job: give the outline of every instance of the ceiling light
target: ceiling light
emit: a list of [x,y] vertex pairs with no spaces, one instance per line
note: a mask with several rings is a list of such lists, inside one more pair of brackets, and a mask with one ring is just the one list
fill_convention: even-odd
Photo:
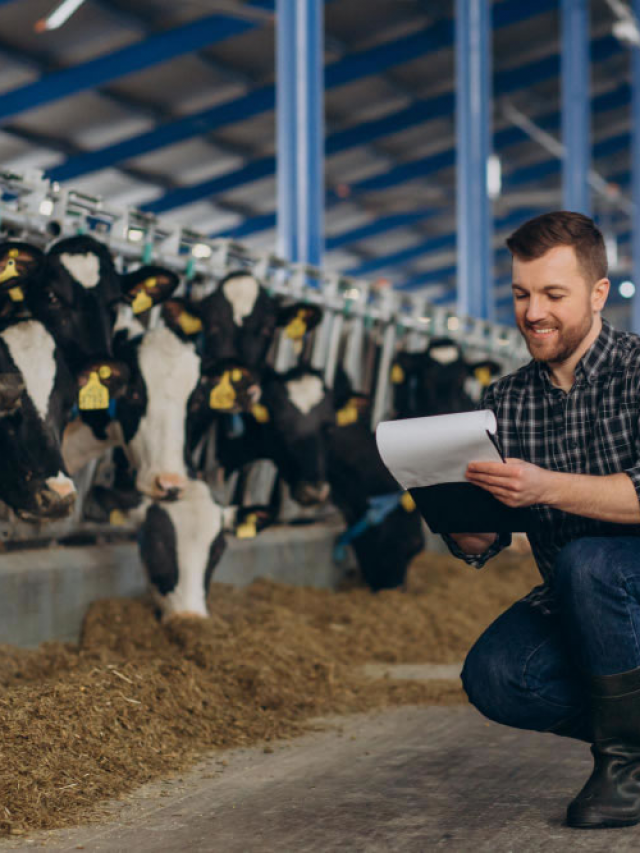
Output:
[[39,209],[40,214],[47,216],[49,216],[52,214],[54,206],[52,199],[43,199],[40,204]]
[[192,253],[195,258],[202,259],[208,258],[212,255],[212,251],[211,247],[206,244],[202,243],[196,243],[192,249]]
[[448,318],[447,326],[450,331],[455,331],[459,329],[460,323],[458,317],[453,316]]
[[630,280],[626,280],[621,282],[618,289],[620,294],[623,298],[631,298],[635,293],[635,285]]
[[63,25],[86,0],[64,0],[47,16],[37,21],[34,28],[36,32],[43,32],[53,30],[58,28]]
[[487,158],[487,192],[490,199],[494,200],[500,196],[502,187],[501,163],[500,156],[493,154]]
[[136,228],[130,228],[128,231],[128,240],[132,242],[142,242],[145,232],[143,230]]

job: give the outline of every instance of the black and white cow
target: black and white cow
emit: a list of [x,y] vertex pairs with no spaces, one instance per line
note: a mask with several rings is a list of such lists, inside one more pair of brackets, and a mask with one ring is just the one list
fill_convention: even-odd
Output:
[[436,338],[431,341],[428,349],[424,352],[414,353],[402,352],[397,355],[391,373],[391,378],[393,385],[393,399],[396,418],[406,418],[428,416],[467,411],[474,409],[474,403],[465,391],[465,383],[469,376],[469,369],[458,344],[450,338]]
[[148,508],[139,533],[140,553],[154,599],[163,621],[179,616],[208,617],[207,597],[213,573],[225,550],[227,533],[233,532],[237,536],[253,537],[270,522],[268,509],[261,507],[222,507],[213,500],[206,485],[200,481],[191,480],[184,489],[181,499],[174,502],[154,503]]
[[37,290],[43,265],[42,252],[26,243],[8,242],[0,245],[0,496],[22,519],[34,521],[64,517],[71,512],[77,491],[65,468],[60,448],[61,434],[75,401],[75,383],[55,341],[43,324],[34,318],[28,307],[27,297],[31,289]]

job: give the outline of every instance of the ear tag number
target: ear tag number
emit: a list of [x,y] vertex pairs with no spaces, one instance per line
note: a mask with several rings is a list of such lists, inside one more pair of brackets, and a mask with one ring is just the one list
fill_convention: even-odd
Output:
[[14,287],[9,290],[9,295],[11,300],[15,302],[20,302],[24,301],[24,293],[21,287]]
[[86,385],[80,389],[78,401],[79,409],[84,411],[108,409],[109,404],[109,390],[100,381],[98,372],[92,370]]
[[475,377],[482,387],[487,387],[491,382],[491,371],[486,367],[479,367],[474,371]]
[[240,539],[248,539],[255,538],[257,534],[257,516],[253,513],[248,515],[244,522],[238,525],[236,529],[236,537]]
[[260,404],[255,404],[252,408],[251,412],[253,416],[258,423],[265,423],[269,422],[270,418],[268,410],[266,407]]
[[343,427],[351,424],[357,422],[358,418],[358,409],[353,400],[349,400],[347,404],[341,409],[336,412],[336,422],[338,426]]
[[416,505],[414,500],[409,492],[404,492],[400,500],[400,504],[406,512],[412,512],[416,510]]
[[216,410],[227,410],[233,408],[236,401],[236,393],[231,383],[231,379],[229,371],[225,371],[222,376],[220,382],[211,391],[209,402],[210,408]]
[[398,364],[394,364],[391,371],[391,380],[393,384],[402,384],[405,380],[405,374],[403,368]]
[[132,310],[134,314],[139,314],[153,307],[153,299],[144,291],[137,292],[137,294],[132,304]]
[[182,311],[178,317],[178,323],[183,332],[187,335],[194,335],[202,331],[203,327],[201,320],[193,315],[186,311]]

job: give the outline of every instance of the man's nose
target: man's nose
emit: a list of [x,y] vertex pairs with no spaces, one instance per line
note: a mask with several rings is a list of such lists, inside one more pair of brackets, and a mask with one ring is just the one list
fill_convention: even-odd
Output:
[[526,321],[531,324],[538,322],[546,317],[546,312],[541,301],[531,298],[528,303],[525,314]]

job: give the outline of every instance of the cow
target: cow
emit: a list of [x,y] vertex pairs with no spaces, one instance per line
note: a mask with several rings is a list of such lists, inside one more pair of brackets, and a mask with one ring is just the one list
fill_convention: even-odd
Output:
[[28,294],[39,289],[44,262],[42,251],[27,243],[9,241],[0,245],[0,498],[22,519],[33,522],[61,518],[70,515],[75,501],[76,491],[63,462],[60,444],[62,431],[70,415],[75,399],[75,383],[61,352],[54,339],[42,323],[35,319],[28,306]]
[[[366,402],[363,397],[352,394],[344,382],[332,392],[325,385],[320,374],[308,367],[299,366],[283,374],[268,370],[263,377],[261,401],[249,415],[244,415],[244,431],[227,433],[220,429],[217,440],[217,458],[227,473],[258,459],[272,459],[297,501],[304,505],[316,505],[330,498],[344,515],[350,528],[358,525],[359,533],[348,540],[353,546],[364,579],[373,591],[401,586],[404,582],[410,561],[424,546],[424,536],[420,517],[380,460],[374,436],[366,423]],[[372,505],[378,508],[385,503],[375,519]]]
[[471,410],[476,406],[465,390],[465,383],[469,375],[469,369],[458,344],[450,338],[434,338],[430,343],[426,351],[417,353],[399,352],[396,357],[391,372],[391,379],[393,386],[393,401],[396,418],[410,418],[437,415]]
[[226,536],[230,532],[241,538],[252,538],[270,522],[270,516],[267,507],[222,507],[213,500],[206,485],[202,481],[190,480],[180,500],[173,502],[153,502],[147,510],[139,532],[140,555],[155,603],[163,622],[179,616],[206,618],[209,614],[206,601],[213,573],[226,548]]

